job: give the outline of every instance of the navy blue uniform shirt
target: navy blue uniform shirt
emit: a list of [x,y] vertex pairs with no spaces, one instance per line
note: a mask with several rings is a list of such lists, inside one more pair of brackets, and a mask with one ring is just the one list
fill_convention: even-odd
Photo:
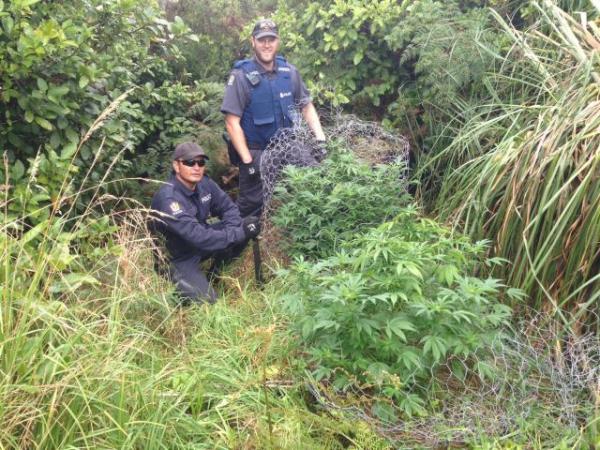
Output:
[[[173,174],[167,184],[163,185],[153,197],[151,208],[161,214],[154,214],[153,227],[166,237],[166,245],[173,261],[182,260],[197,255],[208,257],[211,253],[224,249],[230,245],[241,242],[245,239],[242,223],[238,208],[229,197],[216,183],[206,176],[202,178],[193,192],[186,188]],[[214,227],[207,223],[208,217],[217,217],[221,219],[218,227]]]

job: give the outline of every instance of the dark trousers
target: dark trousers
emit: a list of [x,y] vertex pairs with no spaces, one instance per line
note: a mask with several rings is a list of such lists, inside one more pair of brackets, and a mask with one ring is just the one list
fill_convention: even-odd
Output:
[[[171,261],[169,271],[170,277],[176,288],[178,294],[182,299],[184,304],[191,302],[196,302],[200,303],[207,302],[212,304],[216,301],[217,297],[216,293],[210,284],[210,278],[218,274],[223,266],[242,253],[248,241],[244,241],[238,244],[233,244],[222,250],[209,254],[195,254],[185,259]],[[213,258],[213,263],[206,275],[201,269],[200,263],[210,258]]]
[[[319,163],[313,154],[313,150],[307,143],[300,141],[294,141],[294,131],[288,128],[278,130],[278,134],[288,134],[290,137],[288,139],[293,145],[287,153],[283,155],[279,153],[271,154],[272,159],[274,155],[279,161],[274,165],[271,159],[270,172],[268,175],[272,184],[286,165],[290,165],[298,167],[316,167]],[[261,179],[262,175],[257,177],[249,177],[245,170],[240,170],[239,181],[239,193],[237,202],[242,218],[250,215],[261,216],[263,205],[263,185]],[[263,153],[261,150],[250,149],[255,167],[259,167]]]
[[[240,170],[239,179],[239,191],[237,203],[241,216],[246,217],[251,215],[260,216],[262,211],[263,201],[262,182],[260,176],[251,177],[247,175],[246,171]],[[252,156],[255,167],[259,168],[262,154],[262,150],[257,150],[251,149],[250,152]]]

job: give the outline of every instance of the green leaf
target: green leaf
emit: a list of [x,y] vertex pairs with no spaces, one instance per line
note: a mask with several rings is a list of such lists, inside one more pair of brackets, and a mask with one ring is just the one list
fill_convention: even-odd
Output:
[[476,371],[479,375],[482,380],[485,379],[493,380],[496,376],[496,373],[494,369],[491,365],[486,362],[482,361],[478,361],[475,365],[475,369]]
[[59,132],[55,131],[54,131],[51,136],[50,140],[50,144],[53,149],[57,149],[60,146],[61,142],[61,137]]
[[49,99],[56,103],[60,100],[60,98],[67,94],[69,92],[69,88],[66,86],[62,85],[60,86],[52,87],[48,89],[47,95]]
[[445,340],[437,336],[428,335],[424,337],[420,342],[424,342],[423,351],[424,355],[431,353],[435,361],[439,362],[446,353],[447,349]]
[[18,180],[22,178],[25,172],[25,168],[23,163],[19,160],[16,160],[12,166],[11,171],[12,178],[15,180]]
[[33,240],[39,235],[48,228],[48,219],[41,222],[26,232],[22,237],[20,241],[21,244],[26,244]]
[[79,83],[78,84],[81,89],[85,88],[89,83],[90,81],[88,77],[84,76],[83,76],[79,79]]
[[458,276],[459,272],[458,268],[454,265],[446,264],[448,265],[442,265],[437,269],[436,274],[436,279],[440,282],[444,283],[448,286],[450,286]]
[[411,370],[420,368],[422,365],[421,360],[419,356],[414,350],[406,349],[401,353],[397,359],[397,362],[401,362],[407,369]]
[[324,329],[335,327],[338,323],[332,320],[322,319],[324,320],[320,320],[313,326],[313,330]]
[[397,416],[393,406],[388,403],[381,402],[377,402],[373,405],[372,410],[373,414],[383,421],[388,423],[397,421]]
[[406,337],[404,331],[416,331],[415,327],[408,320],[404,318],[396,317],[388,322],[387,327],[388,331],[388,337],[392,333],[399,337],[402,341],[406,342]]
[[11,16],[7,16],[2,18],[1,23],[2,21],[2,26],[7,34],[11,33],[14,26],[14,21]]
[[25,113],[25,119],[28,123],[32,123],[33,122],[35,117],[33,112],[31,110],[27,110]]
[[314,328],[314,319],[311,317],[307,317],[302,325],[302,337],[303,339],[307,339],[313,334]]
[[53,125],[47,120],[43,118],[39,117],[35,117],[35,122],[40,126],[45,129],[50,131],[53,130]]
[[47,83],[44,79],[40,78],[37,78],[37,85],[39,90],[43,92],[46,92],[48,88],[48,84]]
[[428,413],[424,407],[424,400],[415,394],[410,393],[406,393],[399,401],[399,407],[409,416],[413,416],[415,415],[420,416],[424,416]]
[[18,8],[22,9],[26,7],[30,6],[37,3],[42,0],[13,0],[15,6]]
[[77,142],[72,141],[70,142],[64,146],[61,152],[61,159],[68,160],[72,158],[72,157],[75,153],[77,149]]
[[79,136],[77,132],[71,128],[67,128],[65,131],[66,136],[69,141],[72,142],[79,142],[80,137]]
[[91,285],[91,286],[99,284],[99,281],[91,275],[84,273],[71,273],[66,275],[62,278],[60,282],[53,284],[50,289],[51,293],[70,292],[74,292],[82,286],[85,285]]
[[364,54],[362,52],[358,52],[356,53],[355,54],[353,60],[354,65],[358,65],[362,60],[364,58]]
[[452,360],[451,365],[451,369],[452,375],[459,379],[460,380],[464,380],[466,376],[466,372],[467,373],[465,364],[461,361],[457,360]]

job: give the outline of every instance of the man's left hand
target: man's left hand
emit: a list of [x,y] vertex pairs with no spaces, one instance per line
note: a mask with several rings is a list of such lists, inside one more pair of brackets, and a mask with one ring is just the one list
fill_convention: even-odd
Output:
[[252,239],[257,237],[260,232],[260,219],[255,216],[248,216],[243,219],[243,229],[247,240],[248,239]]

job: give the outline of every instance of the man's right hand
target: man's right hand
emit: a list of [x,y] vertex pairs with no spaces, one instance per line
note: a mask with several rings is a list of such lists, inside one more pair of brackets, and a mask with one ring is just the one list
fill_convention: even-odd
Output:
[[260,219],[255,216],[248,216],[243,218],[243,228],[245,235],[247,239],[252,239],[257,237],[260,232]]
[[258,166],[259,165],[256,165],[254,161],[252,161],[248,163],[241,162],[239,166],[240,172],[243,172],[248,178],[255,179],[260,177],[260,170]]
[[325,140],[316,140],[313,152],[315,158],[319,163],[323,161],[326,157],[328,153],[327,152],[327,141]]

